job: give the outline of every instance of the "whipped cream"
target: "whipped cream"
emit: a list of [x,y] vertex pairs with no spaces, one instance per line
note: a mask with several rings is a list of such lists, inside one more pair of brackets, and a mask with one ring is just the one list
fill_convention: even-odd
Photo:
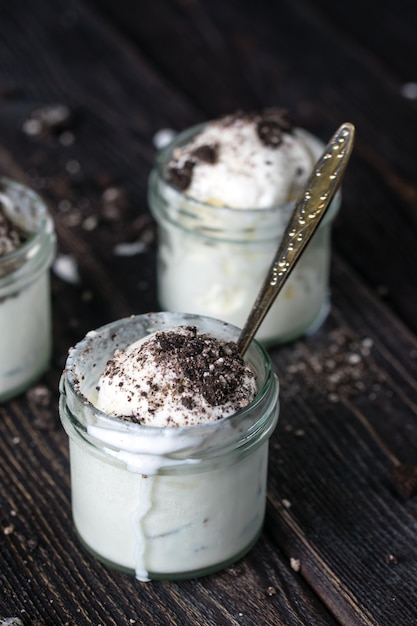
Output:
[[160,427],[169,426],[189,426],[212,421],[234,414],[252,400],[256,392],[256,383],[253,371],[239,356],[235,342],[220,341],[206,334],[198,335],[196,327],[181,327],[171,330],[157,332],[132,344],[125,350],[118,350],[107,365],[98,382],[96,406],[107,414],[126,418],[141,424]]

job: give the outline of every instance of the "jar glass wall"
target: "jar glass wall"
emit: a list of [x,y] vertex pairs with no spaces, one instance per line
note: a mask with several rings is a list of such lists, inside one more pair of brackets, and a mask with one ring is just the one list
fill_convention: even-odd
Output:
[[117,349],[124,349],[133,342],[157,330],[166,330],[178,325],[197,326],[198,330],[226,340],[237,340],[239,330],[214,319],[174,313],[157,313],[120,320],[90,333],[70,353],[61,381],[60,415],[70,442],[73,517],[78,535],[85,546],[105,563],[133,574],[140,580],[187,578],[204,575],[222,568],[238,559],[252,547],[261,532],[265,509],[268,450],[268,440],[278,420],[278,384],[267,353],[254,341],[246,354],[257,375],[257,395],[249,405],[232,416],[197,426],[159,428],[141,425],[106,415],[94,407],[97,382],[106,363]]
[[[203,127],[199,126],[179,134],[170,145],[159,154],[149,182],[149,205],[158,225],[158,299],[163,310],[182,311],[212,316],[242,327],[270,266],[294,206],[293,201],[281,206],[258,208],[242,207],[237,209],[200,202],[188,197],[165,180],[166,168],[176,148],[188,143]],[[331,225],[339,209],[341,198],[339,192],[331,204],[319,228],[258,331],[257,339],[266,344],[282,343],[314,331],[324,320],[329,310],[329,274]],[[321,142],[305,131],[297,130],[309,146],[314,158],[319,158],[324,147]]]
[[55,251],[55,237],[52,219],[42,199],[28,187],[6,178],[0,178],[0,201],[3,212],[10,221],[26,235],[25,241],[12,252],[0,256],[0,401],[5,400],[23,391],[43,373],[49,364],[51,349],[51,320],[49,270]]

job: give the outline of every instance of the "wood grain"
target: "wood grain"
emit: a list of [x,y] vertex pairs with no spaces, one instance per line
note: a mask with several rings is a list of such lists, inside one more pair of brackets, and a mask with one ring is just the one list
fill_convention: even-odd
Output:
[[[35,388],[0,407],[0,618],[18,616],[25,626],[155,625],[323,625],[409,626],[417,622],[415,603],[417,572],[417,498],[403,495],[391,470],[403,464],[417,465],[417,298],[415,142],[415,100],[403,96],[401,88],[410,78],[416,53],[415,16],[406,2],[384,1],[376,13],[371,2],[353,2],[350,13],[325,0],[242,3],[237,0],[146,0],[134,6],[126,0],[40,1],[19,0],[2,6],[0,25],[0,173],[28,182],[46,199],[56,222],[59,254],[69,255],[76,263],[81,280],[75,285],[52,273],[54,352],[50,369]],[[270,352],[281,383],[281,417],[271,443],[267,517],[262,539],[245,559],[221,573],[199,580],[142,584],[103,566],[81,548],[72,526],[67,441],[58,418],[58,382],[68,348],[93,328],[121,316],[158,309],[155,284],[155,228],[147,207],[146,188],[155,153],[152,136],[161,128],[180,128],[238,108],[252,109],[273,104],[288,106],[299,123],[326,140],[344,120],[357,124],[357,144],[343,187],[343,207],[335,223],[331,281],[333,311],[317,334]],[[65,134],[52,129],[36,136],[25,133],[25,123],[39,106],[66,103],[72,113]],[[141,252],[132,256],[117,256],[116,245],[141,241]],[[105,196],[109,189],[118,191],[118,204],[109,208]]]

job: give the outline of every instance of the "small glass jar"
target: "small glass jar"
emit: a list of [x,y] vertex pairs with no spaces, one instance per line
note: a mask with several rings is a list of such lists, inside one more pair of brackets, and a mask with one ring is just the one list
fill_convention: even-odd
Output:
[[107,415],[94,407],[98,378],[116,349],[122,349],[150,333],[180,325],[192,325],[221,339],[236,340],[239,332],[236,328],[214,319],[185,314],[156,313],[122,319],[91,332],[70,351],[60,385],[60,416],[69,438],[72,492],[72,509],[76,530],[84,546],[100,560],[110,566],[135,575],[139,580],[193,578],[221,569],[243,556],[255,543],[261,531],[265,512],[268,449],[268,440],[278,420],[278,383],[267,354],[259,344],[252,342],[246,357],[256,371],[258,394],[249,405],[232,416],[202,425],[164,428],[144,426]]
[[[242,327],[270,266],[294,207],[294,201],[281,206],[259,208],[234,208],[208,204],[194,200],[168,183],[165,176],[167,166],[175,149],[188,143],[205,125],[199,125],[179,134],[157,157],[155,166],[150,176],[148,197],[151,211],[158,225],[158,261],[157,270],[159,303],[164,310],[182,311],[211,316]],[[257,339],[267,345],[286,342],[316,330],[324,320],[330,308],[329,287],[330,244],[331,226],[340,206],[341,197],[339,192],[332,202],[320,226],[258,331]],[[324,145],[318,139],[300,128],[295,132],[305,140],[315,160],[323,153]]]
[[6,178],[0,178],[0,201],[4,212],[11,222],[27,235],[27,239],[15,250],[0,257],[0,402],[18,394],[35,382],[48,366],[51,352],[51,320],[49,271],[55,252],[55,236],[53,222],[43,201],[37,194],[24,185]]

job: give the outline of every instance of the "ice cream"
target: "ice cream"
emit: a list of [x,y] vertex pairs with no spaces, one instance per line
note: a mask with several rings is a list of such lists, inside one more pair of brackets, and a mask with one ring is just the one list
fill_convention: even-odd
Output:
[[90,333],[70,353],[61,381],[60,417],[70,439],[73,520],[82,542],[104,562],[132,573],[139,579],[195,577],[214,571],[238,559],[252,547],[261,530],[265,510],[268,439],[276,424],[278,413],[278,385],[265,352],[255,343],[248,351],[248,361],[243,361],[236,351],[237,329],[216,320],[181,314],[159,313],[121,320]]
[[[269,109],[259,113],[230,115],[182,133],[160,153],[150,178],[149,195],[150,207],[158,223],[159,238],[158,255],[158,293],[162,308],[177,311],[185,310],[218,318],[242,327],[276,251],[293,207],[293,202],[303,188],[317,159],[322,154],[323,144],[309,133],[293,126],[283,110]],[[268,343],[287,341],[316,328],[326,316],[329,307],[328,286],[330,247],[330,225],[341,201],[337,195],[320,227],[259,330],[257,338]]]
[[3,177],[0,181],[0,402],[21,392],[37,379],[48,365],[51,348],[50,298],[48,269],[52,260],[55,242],[52,221],[41,199],[28,188]]
[[196,327],[179,327],[172,330],[156,333],[131,345],[125,351],[117,351],[114,356],[107,364],[97,386],[98,395],[95,403],[98,408],[108,414],[136,421],[140,424],[159,427],[174,426],[189,426],[213,421],[233,414],[248,404],[255,396],[256,386],[254,372],[240,359],[235,342],[221,342],[208,335],[198,335]]
[[190,142],[173,150],[166,172],[167,181],[189,197],[209,205],[237,208],[260,208],[281,205],[293,200],[304,187],[316,159],[314,151],[306,137],[295,130],[285,111],[278,109],[270,109],[261,113],[229,115],[206,125]]

